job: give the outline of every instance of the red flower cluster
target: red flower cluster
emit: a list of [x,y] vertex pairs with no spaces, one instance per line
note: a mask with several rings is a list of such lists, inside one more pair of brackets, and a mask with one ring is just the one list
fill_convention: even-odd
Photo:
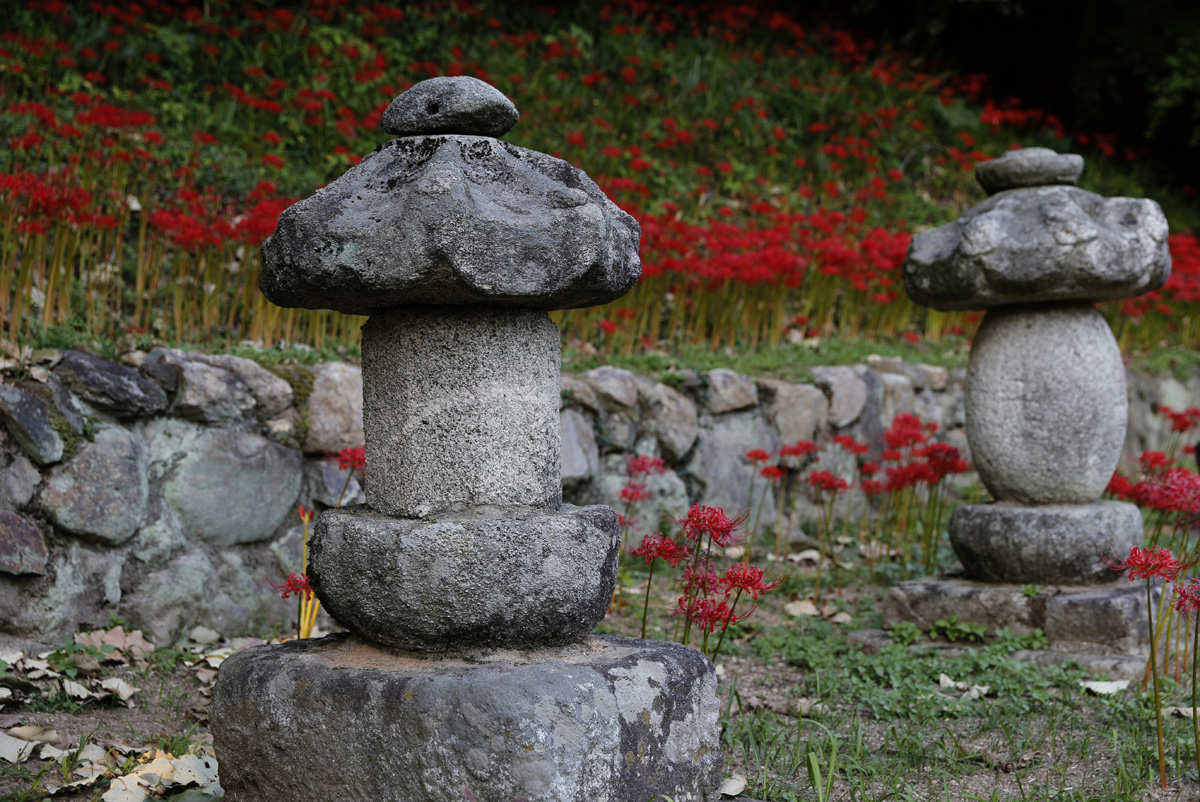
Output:
[[339,470],[357,470],[361,475],[365,476],[365,446],[343,448],[336,456],[338,462]]
[[1142,548],[1134,546],[1131,550],[1127,560],[1120,561],[1101,553],[1102,559],[1113,571],[1126,574],[1130,580],[1159,578],[1166,582],[1172,582],[1186,567],[1182,562],[1174,557],[1170,550],[1159,547]]
[[693,543],[700,543],[705,537],[710,538],[715,545],[722,547],[733,545],[736,540],[736,531],[746,520],[746,513],[729,518],[722,508],[694,504],[684,519],[673,521],[680,526],[686,540]]
[[314,593],[306,574],[291,573],[283,584],[277,584],[269,580],[267,581],[273,589],[281,594],[281,598],[285,600],[294,595],[301,596],[306,600],[311,599]]

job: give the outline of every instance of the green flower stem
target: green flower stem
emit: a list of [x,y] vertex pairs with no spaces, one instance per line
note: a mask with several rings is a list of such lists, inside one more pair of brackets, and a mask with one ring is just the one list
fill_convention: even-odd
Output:
[[1200,777],[1200,720],[1197,716],[1197,670],[1198,656],[1197,651],[1200,647],[1200,620],[1192,621],[1194,630],[1193,637],[1192,662],[1192,717],[1194,740],[1196,747],[1196,756],[1198,773]]
[[641,637],[644,641],[646,637],[647,626],[648,608],[650,597],[650,593],[655,564],[656,560],[652,560],[649,567],[649,575],[647,583],[641,629]]
[[[1153,681],[1158,745],[1160,776],[1161,788],[1166,788],[1165,756],[1161,705],[1156,660],[1156,639],[1152,638],[1150,656],[1150,671]],[[1150,632],[1154,633],[1153,610],[1150,581],[1146,579],[1147,610]]]

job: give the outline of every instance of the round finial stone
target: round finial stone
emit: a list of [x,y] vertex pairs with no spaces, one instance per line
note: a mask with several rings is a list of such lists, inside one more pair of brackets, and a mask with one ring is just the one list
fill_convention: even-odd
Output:
[[504,94],[485,82],[474,77],[456,76],[432,78],[418,83],[394,99],[382,115],[382,128],[388,133],[399,136],[409,136],[435,134],[451,134],[499,137],[511,130],[519,120],[519,112],[515,106]]
[[1075,154],[1061,154],[1047,148],[1031,147],[1007,152],[999,158],[980,164],[975,171],[976,178],[981,187],[990,195],[1009,189],[1050,185],[1075,185],[1082,172],[1084,164],[1082,156]]

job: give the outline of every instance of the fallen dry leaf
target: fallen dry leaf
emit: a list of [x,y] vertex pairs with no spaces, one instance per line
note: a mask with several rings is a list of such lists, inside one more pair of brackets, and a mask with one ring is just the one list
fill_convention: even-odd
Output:
[[23,762],[31,757],[37,743],[13,737],[5,733],[0,733],[0,760],[13,764]]
[[730,777],[724,779],[719,789],[719,793],[724,796],[735,797],[742,793],[745,789],[747,785],[747,781],[745,777],[739,774],[735,774]]
[[809,600],[805,599],[790,602],[784,606],[784,612],[789,615],[798,617],[802,616],[819,617],[819,612],[815,604]]
[[101,687],[117,696],[123,702],[128,703],[128,701],[139,689],[130,685],[126,682],[119,678],[113,677],[105,679],[100,682]]
[[1114,681],[1080,681],[1079,684],[1084,690],[1094,695],[1114,695],[1127,688],[1130,684],[1130,680],[1116,680]]
[[47,744],[57,744],[59,741],[59,735],[56,730],[47,727],[32,725],[14,727],[8,730],[8,735],[24,740],[31,741],[35,741]]
[[788,712],[792,715],[802,717],[814,717],[822,715],[827,712],[828,708],[816,698],[798,697],[793,697],[788,700]]

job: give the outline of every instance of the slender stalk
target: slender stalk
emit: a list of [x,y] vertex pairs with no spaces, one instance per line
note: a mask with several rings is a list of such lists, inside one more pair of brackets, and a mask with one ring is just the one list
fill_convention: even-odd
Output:
[[[1152,639],[1150,654],[1150,672],[1153,679],[1154,696],[1156,719],[1161,788],[1166,788],[1165,754],[1163,732],[1161,701],[1159,693],[1159,684],[1156,661],[1156,639]],[[1154,633],[1153,610],[1150,580],[1146,580],[1147,609],[1150,631]]]
[[656,560],[650,562],[649,571],[649,575],[647,583],[641,629],[641,637],[644,641],[646,637],[648,612],[650,596],[651,586],[654,570]]
[[734,601],[730,608],[730,613],[722,628],[721,633],[714,651],[710,656],[710,660],[715,662],[720,652],[729,622],[733,617],[736,610],[736,606],[743,591],[740,587],[734,598]]
[[1200,662],[1198,650],[1200,650],[1200,621],[1195,621],[1194,626],[1192,656],[1192,716],[1194,743],[1196,747],[1196,756],[1198,773],[1200,777],[1200,719],[1197,714],[1198,705],[1197,698],[1197,666]]

